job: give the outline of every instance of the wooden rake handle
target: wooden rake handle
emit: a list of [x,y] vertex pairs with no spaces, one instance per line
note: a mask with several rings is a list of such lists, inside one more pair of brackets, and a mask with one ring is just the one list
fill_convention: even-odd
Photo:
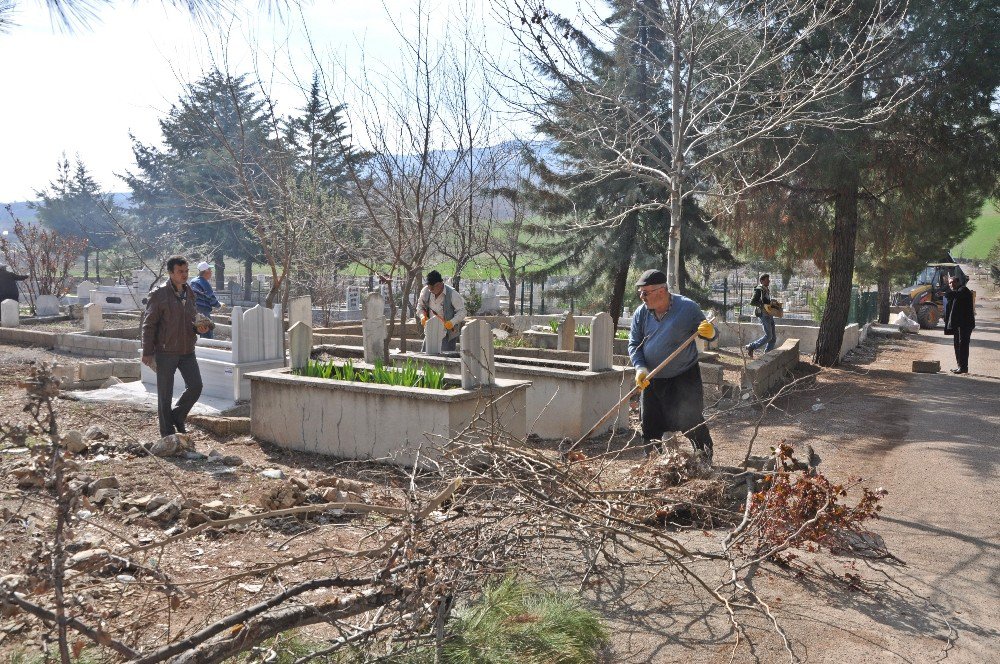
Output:
[[[619,410],[621,406],[640,389],[636,385],[589,430],[568,449],[563,452],[564,455],[569,453],[590,437]],[[664,368],[682,351],[698,337],[698,332],[696,331],[646,376],[647,380],[651,379]],[[710,323],[714,322],[714,317],[706,321]]]

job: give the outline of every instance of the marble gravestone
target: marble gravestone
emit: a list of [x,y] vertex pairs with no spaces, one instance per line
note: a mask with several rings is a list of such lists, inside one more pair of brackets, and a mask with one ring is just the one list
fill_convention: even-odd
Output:
[[613,348],[615,327],[610,315],[604,311],[594,316],[591,323],[589,357],[589,371],[605,371],[613,368]]
[[438,356],[442,354],[442,343],[446,332],[443,322],[436,316],[432,316],[428,321],[424,328],[425,346],[425,354],[432,355]]
[[84,304],[90,301],[90,291],[94,290],[99,286],[86,280],[78,284],[76,291],[79,304]]
[[0,327],[18,327],[20,323],[19,316],[19,305],[18,300],[8,299],[0,303]]
[[363,306],[363,319],[362,326],[364,361],[372,364],[377,360],[385,361],[386,323],[384,313],[384,299],[380,292],[371,292],[366,295]]
[[297,322],[302,322],[311,327],[312,327],[312,305],[310,296],[301,296],[303,297],[290,298],[288,306],[288,319],[289,331]]
[[575,320],[571,313],[567,313],[564,318],[560,321],[558,328],[558,335],[557,346],[558,350],[571,351],[575,351],[575,337],[576,333]]
[[84,331],[90,333],[100,332],[104,330],[104,323],[102,307],[99,303],[90,303],[83,306],[83,321]]
[[298,321],[291,326],[289,330],[289,349],[290,365],[292,369],[300,369],[306,366],[311,356],[312,344],[312,328],[303,321]]
[[495,375],[491,327],[485,320],[473,320],[464,326],[460,335],[461,377],[463,389],[475,389],[479,387],[495,385]]
[[38,295],[35,300],[35,309],[37,317],[51,317],[60,315],[59,306],[59,301],[57,297],[53,295]]

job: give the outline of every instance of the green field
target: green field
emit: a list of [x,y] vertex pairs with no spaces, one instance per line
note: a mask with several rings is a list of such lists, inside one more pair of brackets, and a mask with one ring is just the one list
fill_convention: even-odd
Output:
[[1000,236],[1000,212],[997,208],[998,202],[990,201],[985,204],[979,218],[975,221],[976,229],[969,237],[952,250],[953,256],[972,259],[981,259],[985,258],[990,249]]

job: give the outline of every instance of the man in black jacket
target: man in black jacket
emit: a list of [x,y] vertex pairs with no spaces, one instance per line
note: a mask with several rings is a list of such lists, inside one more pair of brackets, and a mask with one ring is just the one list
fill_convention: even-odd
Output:
[[975,325],[974,303],[972,293],[962,282],[959,276],[953,276],[948,280],[952,291],[948,294],[945,311],[945,335],[953,335],[957,368],[951,369],[952,373],[961,374],[968,374],[968,363],[971,335]]
[[9,299],[19,301],[19,291],[16,282],[26,280],[28,277],[24,275],[18,275],[12,272],[9,272],[6,265],[0,265],[0,302]]

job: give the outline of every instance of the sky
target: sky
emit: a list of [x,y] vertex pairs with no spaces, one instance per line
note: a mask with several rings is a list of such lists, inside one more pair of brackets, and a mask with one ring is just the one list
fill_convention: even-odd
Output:
[[[15,26],[0,38],[0,204],[33,199],[56,176],[56,165],[64,151],[72,162],[79,156],[105,191],[125,191],[125,185],[115,174],[134,168],[129,133],[146,144],[160,141],[158,121],[182,94],[184,82],[194,81],[214,63],[226,64],[232,72],[258,71],[284,114],[301,105],[301,87],[307,85],[317,60],[349,104],[353,102],[350,82],[364,64],[369,70],[392,73],[400,67],[400,38],[394,22],[405,32],[413,32],[413,0],[321,0],[288,9],[280,16],[262,9],[256,0],[241,3],[231,19],[199,23],[179,9],[156,2],[121,2],[102,10],[90,26],[67,31],[54,22],[41,0],[19,0]],[[510,40],[487,0],[428,0],[433,19],[469,6],[473,18],[464,22],[486,38],[493,53],[504,53]],[[432,35],[444,30],[439,23],[430,27]]]

